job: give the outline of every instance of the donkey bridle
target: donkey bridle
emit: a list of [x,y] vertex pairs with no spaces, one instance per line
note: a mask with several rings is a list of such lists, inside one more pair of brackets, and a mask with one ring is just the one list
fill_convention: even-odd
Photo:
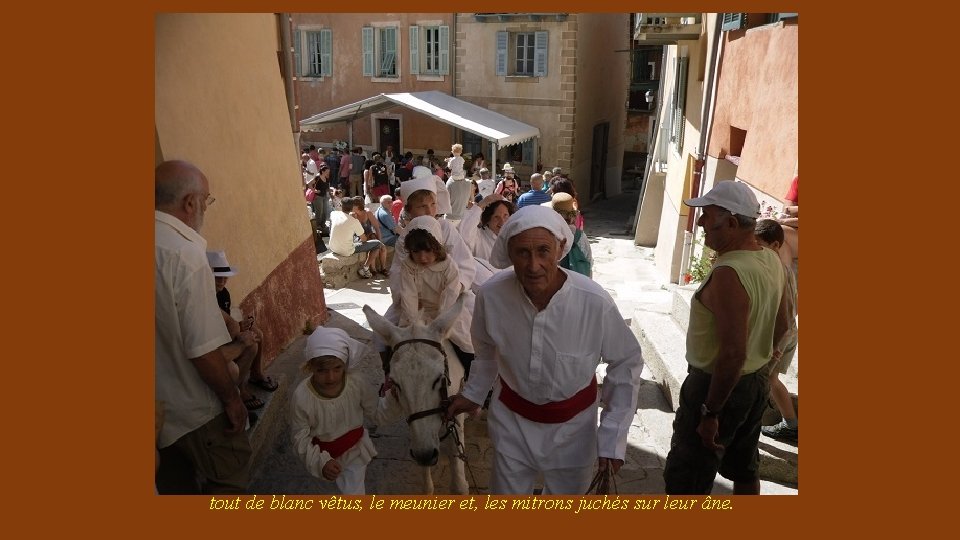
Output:
[[448,361],[446,352],[445,352],[441,343],[433,340],[417,338],[402,341],[394,345],[394,352],[402,346],[408,344],[417,343],[421,343],[429,345],[435,348],[442,354],[444,362],[444,373],[440,382],[440,388],[439,390],[441,399],[438,407],[413,413],[407,419],[408,424],[415,420],[435,414],[445,415],[450,402],[447,388],[450,382]]

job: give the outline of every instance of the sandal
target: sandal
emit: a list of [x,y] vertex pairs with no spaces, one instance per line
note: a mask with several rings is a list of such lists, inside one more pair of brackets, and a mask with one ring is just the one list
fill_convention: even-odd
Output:
[[243,401],[244,404],[248,411],[253,410],[259,409],[264,407],[265,403],[257,397],[253,395],[253,397],[247,399]]
[[279,385],[269,377],[264,378],[266,379],[254,380],[249,378],[249,383],[257,387],[266,391],[271,392],[277,390]]

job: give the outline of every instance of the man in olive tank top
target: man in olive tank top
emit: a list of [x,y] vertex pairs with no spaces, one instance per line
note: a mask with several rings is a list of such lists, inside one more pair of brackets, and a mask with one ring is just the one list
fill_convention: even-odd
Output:
[[759,458],[758,447],[762,415],[768,398],[768,380],[760,369],[771,360],[774,348],[787,328],[787,309],[783,301],[784,271],[777,255],[757,243],[754,233],[759,204],[753,192],[746,184],[735,181],[721,181],[704,196],[683,201],[689,206],[704,208],[697,224],[705,230],[705,245],[719,254],[711,271],[692,299],[686,353],[689,372],[680,390],[680,402],[673,425],[674,431],[664,473],[667,494],[709,494],[717,472],[734,483],[734,494],[758,494],[760,489],[758,473]]

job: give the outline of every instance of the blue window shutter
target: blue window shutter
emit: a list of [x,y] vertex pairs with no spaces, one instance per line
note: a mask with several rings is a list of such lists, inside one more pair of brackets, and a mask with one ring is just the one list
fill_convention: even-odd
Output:
[[397,76],[397,59],[396,55],[397,51],[397,28],[393,27],[388,27],[383,29],[384,35],[384,48],[381,66],[381,74],[389,76]]
[[295,53],[295,66],[294,73],[299,76],[303,76],[303,71],[301,61],[301,47],[302,31],[298,30],[297,29],[294,41]]
[[544,31],[536,31],[535,36],[534,65],[534,76],[547,76],[547,63],[548,41],[548,32]]
[[419,58],[419,26],[410,26],[409,31],[410,66],[410,74],[419,74],[419,69],[420,65]]
[[721,31],[737,30],[745,26],[747,22],[747,13],[723,13]]
[[321,76],[332,76],[332,29],[323,29],[320,31],[321,41]]
[[673,125],[671,140],[675,141],[677,146],[678,151],[682,151],[684,136],[685,114],[687,82],[688,62],[688,57],[679,57],[676,63],[676,81]]
[[507,59],[508,37],[508,32],[504,31],[498,31],[496,35],[495,75],[500,76],[506,76],[507,72]]
[[439,73],[442,75],[449,75],[449,26],[439,26]]
[[530,165],[534,165],[533,156],[533,139],[530,139],[522,143],[522,163]]
[[362,52],[363,56],[362,67],[362,76],[374,76],[374,29],[371,27],[362,27]]

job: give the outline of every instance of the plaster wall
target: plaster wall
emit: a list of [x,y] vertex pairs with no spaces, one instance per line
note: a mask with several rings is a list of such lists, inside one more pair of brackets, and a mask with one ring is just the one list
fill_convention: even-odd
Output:
[[747,131],[741,152],[737,178],[764,192],[772,194],[782,200],[794,175],[798,160],[798,24],[773,24],[725,34],[725,50],[718,84],[715,116],[708,153],[716,158],[724,158],[732,151],[731,127]]
[[590,194],[590,186],[594,126],[605,122],[609,124],[606,158],[605,185],[601,188],[607,197],[621,194],[621,182],[625,136],[622,127],[625,123],[630,71],[630,59],[628,54],[614,52],[630,48],[630,19],[628,13],[585,13],[578,16],[578,36],[576,53],[577,77],[575,144],[571,168],[571,176],[576,182],[578,193]]
[[[452,13],[295,13],[290,16],[291,32],[294,40],[298,29],[318,30],[322,28],[332,29],[333,57],[332,75],[327,77],[298,77],[294,84],[297,104],[297,122],[319,113],[384,93],[436,90],[452,95],[454,69],[454,26]],[[400,119],[401,148],[419,154],[432,147],[438,155],[446,156],[453,141],[454,128],[401,106],[379,113],[380,117]],[[409,26],[422,25],[450,26],[449,75],[433,76],[410,74]],[[382,26],[395,25],[398,29],[397,66],[398,78],[375,78],[363,76],[361,28],[365,26]],[[327,148],[335,140],[349,141],[350,129],[346,123],[324,127],[321,132],[302,132],[300,144],[305,147],[311,144]],[[353,142],[367,150],[384,150],[377,138],[375,116],[364,116],[353,122]]]
[[[184,159],[196,164],[207,176],[215,203],[207,212],[201,234],[208,240],[208,250],[225,250],[229,261],[240,272],[227,283],[234,301],[245,314],[254,314],[265,335],[262,346],[267,363],[303,327],[302,315],[318,312],[326,307],[303,197],[298,154],[290,133],[287,104],[277,58],[279,39],[276,18],[273,14],[160,14],[155,17],[155,160]],[[268,290],[289,290],[289,294],[276,296],[263,294]]]

